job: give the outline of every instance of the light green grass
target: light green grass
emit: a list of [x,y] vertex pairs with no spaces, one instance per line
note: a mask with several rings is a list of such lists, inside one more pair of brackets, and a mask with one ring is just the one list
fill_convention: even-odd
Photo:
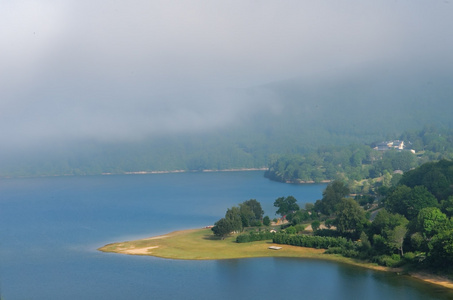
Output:
[[[325,250],[284,245],[273,244],[271,240],[246,243],[235,243],[236,236],[231,236],[223,240],[221,240],[214,236],[210,229],[194,229],[192,230],[177,231],[163,236],[139,240],[109,244],[98,249],[99,251],[136,255],[146,255],[172,259],[199,260],[232,259],[258,257],[291,257],[317,259],[329,260],[333,261],[381,271],[401,272],[402,270],[383,267],[375,264],[331,254],[324,254]],[[410,274],[421,280],[453,289],[453,282],[444,278],[438,278],[430,274]],[[278,246],[283,248],[280,250],[275,250],[267,249],[271,246]]]
[[101,251],[129,254],[150,255],[165,258],[194,260],[225,259],[256,257],[316,257],[323,254],[324,250],[289,246],[283,244],[281,250],[271,250],[267,248],[275,244],[270,241],[260,241],[249,243],[235,243],[236,236],[230,236],[223,240],[215,237],[210,229],[197,229],[195,230],[189,230],[173,232],[160,238],[147,239],[111,244],[105,246],[99,249]]
[[[273,244],[271,240],[246,243],[235,243],[235,235],[222,240],[214,236],[210,229],[195,229],[191,230],[177,231],[160,237],[110,244],[100,248],[98,250],[106,252],[141,255],[148,255],[165,258],[195,260],[227,259],[257,257],[293,257],[314,258],[332,260],[359,265],[365,265],[365,263],[356,261],[337,255],[330,255],[324,254],[325,250],[284,245]],[[268,248],[271,246],[281,246],[282,250],[272,250]],[[366,264],[370,265],[380,268],[372,264]]]

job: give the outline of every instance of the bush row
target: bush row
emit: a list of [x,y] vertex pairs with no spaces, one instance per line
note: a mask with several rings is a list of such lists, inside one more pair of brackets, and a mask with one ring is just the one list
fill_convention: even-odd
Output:
[[329,249],[327,248],[332,247],[353,248],[352,244],[353,243],[342,237],[328,237],[318,236],[298,235],[286,234],[282,233],[278,233],[273,237],[273,242],[279,244],[286,244],[295,246],[315,248],[322,249]]
[[266,231],[256,232],[251,231],[249,234],[242,234],[238,236],[237,235],[236,242],[239,243],[246,243],[251,242],[265,240],[269,240],[274,238],[275,233]]

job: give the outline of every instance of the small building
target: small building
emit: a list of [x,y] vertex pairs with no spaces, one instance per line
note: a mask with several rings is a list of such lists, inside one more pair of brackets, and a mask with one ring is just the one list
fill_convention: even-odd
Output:
[[404,142],[405,141],[396,140],[392,140],[394,141],[389,141],[378,143],[374,149],[380,151],[386,151],[391,149],[404,150],[405,147]]

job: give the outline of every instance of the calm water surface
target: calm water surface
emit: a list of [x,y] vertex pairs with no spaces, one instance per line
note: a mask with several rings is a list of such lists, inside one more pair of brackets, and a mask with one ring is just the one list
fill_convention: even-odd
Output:
[[266,213],[272,218],[275,212],[273,202],[277,197],[294,195],[300,205],[320,199],[325,185],[289,185],[269,181],[262,176],[262,172],[226,172],[84,177],[68,177],[0,180],[0,276],[1,292],[4,299],[230,299],[272,299],[283,297],[293,299],[452,299],[453,294],[447,290],[429,285],[406,277],[323,261],[300,259],[270,258],[211,261],[185,261],[102,253],[95,250],[107,243],[164,234],[174,230],[200,227],[212,224],[225,214],[226,208],[252,198],[260,201]]

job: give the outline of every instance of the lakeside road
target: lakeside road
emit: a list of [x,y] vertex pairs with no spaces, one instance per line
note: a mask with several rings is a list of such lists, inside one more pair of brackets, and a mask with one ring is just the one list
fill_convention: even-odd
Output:
[[[193,229],[177,231],[167,234],[133,241],[129,241],[109,244],[98,249],[99,251],[117,253],[131,255],[146,255],[169,259],[200,260],[237,259],[241,258],[264,257],[291,257],[328,260],[376,270],[399,273],[401,269],[388,268],[375,264],[349,258],[334,254],[325,254],[325,249],[318,249],[275,244],[270,241],[259,241],[248,243],[235,243],[235,236],[231,236],[221,240],[214,236],[211,230],[207,228],[201,229]],[[441,286],[449,289],[453,289],[453,281],[446,278],[427,273],[410,273],[409,276],[416,278],[425,282]],[[273,250],[268,247],[281,247],[281,250]]]

